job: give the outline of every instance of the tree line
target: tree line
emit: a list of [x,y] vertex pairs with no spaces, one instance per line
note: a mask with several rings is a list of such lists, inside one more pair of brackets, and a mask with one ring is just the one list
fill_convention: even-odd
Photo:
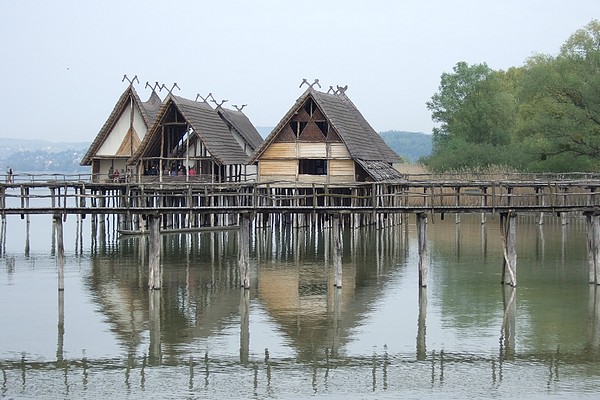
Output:
[[600,171],[600,22],[592,20],[588,25],[572,34],[561,47],[556,56],[540,54],[533,55],[521,67],[512,67],[505,71],[491,69],[486,63],[470,65],[459,61],[450,73],[442,74],[438,90],[426,104],[431,113],[433,121],[439,124],[433,131],[433,154],[421,160],[435,171],[444,171],[499,166],[522,171],[539,172]]

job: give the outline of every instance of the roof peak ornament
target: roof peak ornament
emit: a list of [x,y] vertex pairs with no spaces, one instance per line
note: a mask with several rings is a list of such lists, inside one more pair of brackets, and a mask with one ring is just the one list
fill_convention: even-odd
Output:
[[344,87],[337,85],[337,89],[334,89],[333,86],[329,86],[329,88],[327,92],[327,94],[340,95],[344,95],[348,88],[348,85],[345,85]]
[[153,92],[156,92],[158,88],[160,90],[163,85],[160,85],[158,81],[153,85],[150,85],[148,81],[146,81],[145,89],[146,88],[151,88]]
[[128,82],[131,87],[136,80],[138,84],[140,83],[138,78],[136,74],[131,80],[125,73],[122,79],[122,81],[123,83],[126,79]]
[[229,101],[225,99],[220,102],[220,103],[215,100],[214,97],[213,97],[211,101],[216,104],[216,108],[217,110],[222,108],[222,105],[226,102],[228,102]]
[[319,88],[321,88],[321,86],[319,82],[319,79],[315,79],[312,84],[308,82],[309,81],[305,78],[303,78],[303,80],[299,87],[300,89],[305,84],[309,86],[310,90],[311,88],[312,90],[313,86],[318,85]]
[[246,104],[244,104],[240,106],[236,105],[233,105],[234,109],[235,107],[238,112],[242,112],[243,108],[248,105]]
[[165,84],[162,84],[161,88],[160,86],[160,91],[162,91],[162,89],[166,89],[169,93],[171,95],[173,90],[176,88],[179,90],[181,90],[177,84],[176,82],[172,85],[171,89],[168,89]]
[[203,102],[208,104],[208,101],[207,101],[210,97],[212,100],[210,101],[214,101],[214,98],[211,92],[210,91],[206,97],[204,97],[199,94],[198,93],[195,99],[196,103],[198,100],[198,98],[202,99]]

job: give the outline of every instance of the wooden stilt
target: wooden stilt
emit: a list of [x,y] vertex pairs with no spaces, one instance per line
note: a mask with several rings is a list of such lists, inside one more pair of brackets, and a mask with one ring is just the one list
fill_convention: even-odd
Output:
[[241,286],[246,289],[250,289],[249,252],[250,230],[250,218],[249,214],[245,213],[240,216],[240,226],[238,240],[238,263],[241,281]]
[[157,290],[161,288],[161,271],[160,258],[161,254],[160,237],[160,229],[161,215],[148,215],[149,235],[149,272],[148,285],[149,289],[155,289]]
[[514,287],[517,285],[516,274],[517,259],[516,248],[516,215],[512,210],[502,216],[501,217],[501,223],[503,242],[503,254],[504,258],[502,278],[502,282]]
[[58,290],[63,292],[64,288],[64,254],[63,231],[63,222],[61,214],[54,214],[54,226],[56,234],[57,246],[56,257],[57,261],[58,275]]
[[590,213],[586,213],[587,242],[588,264],[588,280],[590,284],[600,284],[600,265],[599,267],[600,259],[600,216]]
[[427,244],[426,228],[427,218],[425,213],[419,213],[416,215],[417,223],[418,249],[419,257],[419,287],[427,287],[427,267],[428,263]]
[[342,243],[340,227],[340,214],[335,214],[332,219],[332,235],[333,243],[332,247],[333,251],[334,282],[334,286],[341,289],[342,283]]

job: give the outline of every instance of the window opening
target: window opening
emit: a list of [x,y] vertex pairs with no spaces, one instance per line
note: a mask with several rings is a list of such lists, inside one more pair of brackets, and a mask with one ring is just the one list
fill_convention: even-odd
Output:
[[299,159],[299,174],[306,175],[327,175],[327,159]]
[[328,136],[328,132],[329,128],[327,121],[315,121],[316,124],[326,138]]

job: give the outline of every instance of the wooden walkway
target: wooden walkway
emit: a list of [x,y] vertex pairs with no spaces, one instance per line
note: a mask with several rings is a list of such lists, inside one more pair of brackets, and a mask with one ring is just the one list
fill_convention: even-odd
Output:
[[342,213],[347,214],[374,213],[379,214],[398,213],[501,213],[510,211],[527,212],[598,212],[600,208],[600,178],[594,179],[514,180],[416,180],[401,183],[331,184],[302,184],[286,182],[246,183],[222,183],[216,184],[195,182],[131,183],[94,183],[70,180],[38,182],[0,183],[0,211],[1,215],[38,214],[101,214],[228,213]]

